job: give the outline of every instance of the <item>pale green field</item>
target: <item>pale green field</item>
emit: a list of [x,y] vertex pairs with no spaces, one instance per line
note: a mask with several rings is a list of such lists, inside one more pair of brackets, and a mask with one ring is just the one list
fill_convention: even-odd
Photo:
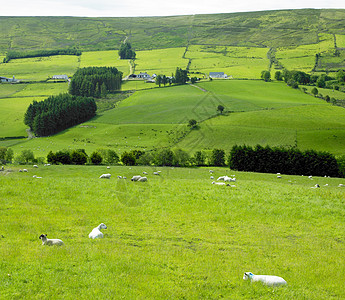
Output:
[[33,100],[40,101],[45,99],[41,97],[22,97],[14,98],[10,98],[4,98],[0,99],[0,109],[1,113],[0,122],[0,137],[19,136],[26,136],[26,130],[27,126],[23,122],[26,109]]
[[24,88],[20,91],[15,94],[15,97],[28,97],[39,96],[39,97],[55,95],[62,93],[66,93],[68,90],[68,83],[66,82],[61,82],[53,83],[49,82],[51,83],[40,83],[26,84]]
[[337,34],[336,37],[337,47],[344,48],[345,48],[345,35],[341,35]]
[[21,80],[32,81],[40,81],[45,80],[55,75],[60,75],[65,74],[71,77],[75,72],[79,65],[78,56],[71,56],[63,55],[61,56],[42,57],[32,58],[18,59],[12,60],[8,63],[4,64],[0,64],[0,70],[1,76],[10,77],[14,75],[17,79]]
[[187,58],[191,58],[192,62],[190,68],[190,72],[200,72],[208,74],[210,72],[222,72],[234,78],[241,78],[256,79],[261,77],[261,71],[269,69],[269,61],[267,57],[268,48],[229,47],[215,47],[211,48],[207,46],[190,46],[186,55]]
[[99,51],[83,52],[80,59],[80,68],[87,67],[99,67],[103,66],[112,67],[116,67],[119,71],[123,72],[123,77],[129,75],[130,69],[129,63],[128,60],[123,60],[119,59],[118,51],[113,50],[115,51]]
[[[330,98],[333,98],[341,100],[345,100],[345,93],[335,90],[330,89],[318,88],[317,87],[319,94],[321,94],[324,98],[327,94]],[[308,93],[311,93],[311,90],[315,87],[311,86],[302,86],[306,88]]]
[[[151,174],[158,169],[151,167],[131,167],[57,166],[44,167],[40,165],[37,170],[27,165],[28,173],[18,173],[19,166],[11,166],[12,172],[0,172],[2,208],[0,212],[0,253],[1,257],[0,294],[3,299],[88,299],[92,298],[159,299],[341,299],[345,297],[343,286],[345,239],[344,206],[345,190],[337,187],[344,179],[322,178],[314,177],[312,181],[306,176],[283,176],[279,179],[273,174],[258,174],[232,171],[226,168],[213,168],[215,176],[236,174],[236,188],[212,185],[208,168],[159,168],[161,175],[157,177]],[[273,288],[244,281],[242,277],[247,270],[257,274],[269,274],[283,277],[288,282],[287,286]],[[66,245],[59,247],[43,246],[38,237],[43,233],[48,234],[48,238],[60,238]],[[102,230],[105,238],[97,240],[88,239],[88,233],[103,221],[109,228]],[[148,183],[132,182],[128,179],[147,170]],[[98,178],[104,172],[113,174],[110,180],[102,180]],[[127,180],[117,180],[117,175],[127,176]],[[311,189],[317,182],[322,188]],[[43,178],[33,178],[33,174]]]
[[121,90],[123,91],[134,90],[150,89],[158,87],[155,83],[147,82],[143,80],[127,80],[122,82]]
[[319,42],[317,46],[318,46],[318,52],[321,53],[325,52],[334,51],[334,38],[332,34],[319,33]]
[[135,74],[139,74],[141,72],[146,72],[150,75],[156,74],[170,76],[176,72],[177,67],[185,69],[188,63],[188,60],[182,58],[185,48],[179,48],[158,49],[146,51],[136,51],[135,68]]
[[0,84],[0,98],[4,98],[9,97],[12,95],[13,95],[26,87],[26,85],[24,84]]

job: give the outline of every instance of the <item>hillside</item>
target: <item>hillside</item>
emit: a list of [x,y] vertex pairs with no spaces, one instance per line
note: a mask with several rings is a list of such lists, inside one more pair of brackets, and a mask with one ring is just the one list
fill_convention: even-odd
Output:
[[9,50],[52,49],[69,48],[76,47],[86,51],[97,50],[118,49],[120,43],[128,35],[136,50],[179,47],[190,45],[217,45],[267,47],[283,47],[318,43],[318,34],[323,33],[345,35],[345,10],[313,9],[304,9],[302,10],[292,10],[200,15],[178,16],[170,17],[114,18],[51,17],[0,17],[0,53],[5,53]]

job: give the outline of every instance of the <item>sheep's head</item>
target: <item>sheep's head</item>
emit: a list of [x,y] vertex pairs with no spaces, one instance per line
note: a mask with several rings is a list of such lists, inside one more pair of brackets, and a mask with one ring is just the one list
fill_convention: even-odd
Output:
[[251,278],[255,275],[253,273],[249,272],[245,272],[243,278],[243,280],[253,279]]
[[40,239],[42,240],[47,238],[47,234],[41,234],[39,238]]
[[107,229],[107,226],[103,223],[102,223],[98,226],[103,229]]

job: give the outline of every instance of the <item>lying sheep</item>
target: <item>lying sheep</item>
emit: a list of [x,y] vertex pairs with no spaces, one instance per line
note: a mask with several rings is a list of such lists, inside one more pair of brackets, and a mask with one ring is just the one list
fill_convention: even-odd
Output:
[[27,169],[23,169],[23,172],[28,172],[28,170]]
[[92,230],[89,235],[89,238],[95,239],[96,238],[103,238],[103,233],[99,230],[102,229],[107,229],[107,226],[103,223],[101,223],[101,224]]
[[314,188],[320,188],[320,185],[319,184],[314,184],[316,185],[310,188],[316,189]]
[[245,272],[243,278],[244,280],[248,280],[248,279],[252,282],[261,282],[269,286],[285,285],[288,283],[281,277],[270,275],[254,275],[253,273],[249,272]]
[[215,176],[210,176],[210,180],[211,178],[213,181],[214,177]]
[[144,175],[148,175],[148,173],[144,171],[143,172]]
[[64,245],[64,242],[62,240],[58,239],[49,239],[47,238],[47,234],[41,234],[39,238],[40,239],[42,240],[42,245],[46,245],[50,246],[55,245],[60,246]]
[[215,172],[213,170],[209,170],[209,174],[210,172],[211,174]]
[[138,182],[146,182],[147,181],[147,177],[142,177],[138,179]]
[[277,178],[280,179],[283,177],[279,175],[278,174]]
[[37,165],[33,165],[34,168],[38,168],[38,166]]
[[110,179],[111,175],[112,174],[107,173],[109,174],[103,174],[98,178],[105,178]]
[[156,171],[158,172],[153,172],[153,175],[160,175],[160,172],[162,171]]
[[338,187],[345,187],[345,184],[339,184]]
[[224,178],[227,176],[222,176],[218,177],[217,181],[224,180]]
[[233,178],[226,176],[225,175],[223,180],[226,182],[236,182],[236,178]]
[[135,175],[137,176],[133,176],[131,179],[131,181],[138,181],[141,177],[141,175]]
[[226,185],[226,183],[224,182],[217,182],[213,181],[212,184],[219,185]]

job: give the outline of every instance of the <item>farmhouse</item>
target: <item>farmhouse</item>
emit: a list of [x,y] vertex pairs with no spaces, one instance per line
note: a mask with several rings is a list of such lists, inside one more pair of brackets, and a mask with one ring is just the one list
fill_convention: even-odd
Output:
[[54,75],[53,74],[52,79],[59,80],[64,80],[68,81],[68,76],[66,75]]
[[13,74],[13,78],[1,77],[0,75],[0,81],[3,83],[11,83],[18,82],[17,78],[16,80],[14,75]]
[[209,75],[210,78],[213,78],[224,79],[228,78],[227,74],[224,74],[224,72],[210,72]]
[[145,72],[142,72],[138,74],[137,77],[137,78],[147,80],[151,79],[151,76]]

